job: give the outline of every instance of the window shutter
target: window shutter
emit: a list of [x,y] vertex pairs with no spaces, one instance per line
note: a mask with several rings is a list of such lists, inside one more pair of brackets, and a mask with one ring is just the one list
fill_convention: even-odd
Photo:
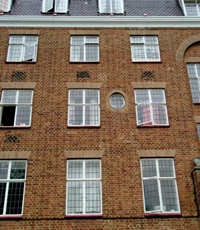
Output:
[[35,45],[25,45],[24,60],[25,61],[31,60],[35,58]]
[[68,0],[56,0],[55,7],[55,12],[62,13],[67,13],[68,7]]
[[43,12],[47,12],[53,8],[53,0],[43,0],[42,11]]

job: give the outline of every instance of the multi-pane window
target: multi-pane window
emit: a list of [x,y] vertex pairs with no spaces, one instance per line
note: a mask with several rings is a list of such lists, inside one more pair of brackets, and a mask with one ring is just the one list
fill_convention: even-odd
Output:
[[68,1],[70,0],[43,0],[42,7],[42,12],[44,13],[48,12],[63,13],[67,13],[68,9]]
[[93,215],[102,213],[102,205],[101,172],[101,161],[96,159],[97,160],[91,159],[92,160],[86,159],[88,160],[67,160],[67,197],[66,214],[88,214]]
[[141,169],[143,185],[144,207],[144,211],[148,213],[154,212],[180,212],[177,187],[176,178],[173,159],[167,158],[160,158],[156,159],[141,159]]
[[117,14],[124,13],[124,4],[123,0],[99,0],[99,12],[104,14],[108,14],[112,13]]
[[3,90],[0,105],[0,126],[30,126],[31,122],[32,105],[33,95],[33,91],[31,90]]
[[10,215],[8,216],[15,215],[13,216],[22,215],[23,213],[23,208],[24,198],[25,188],[26,174],[27,162],[25,161],[2,161],[1,159],[0,164],[0,215]]
[[95,89],[71,89],[69,90],[68,111],[68,125],[71,126],[99,126],[100,124],[100,113],[99,94],[99,90]]
[[9,45],[8,49],[7,62],[35,62],[36,60],[37,54],[38,36],[27,36],[15,35],[11,35],[9,41]]
[[0,13],[1,11],[5,12],[9,12],[11,8],[12,2],[14,0],[1,0],[0,3]]
[[187,16],[200,16],[200,0],[184,0],[186,13]]
[[163,89],[136,89],[135,92],[136,111],[137,123],[138,126],[145,126],[168,125],[168,119],[166,101],[165,97],[165,93]]
[[98,62],[99,60],[99,37],[97,36],[71,36],[70,55],[70,61],[73,62]]
[[191,91],[192,95],[193,103],[199,103],[200,101],[200,64],[190,63],[192,64],[187,64],[187,67],[188,75],[190,83]]
[[143,62],[147,61],[152,62],[160,61],[160,53],[158,41],[158,37],[156,36],[131,36],[130,39],[131,45],[131,49],[132,61],[135,62]]

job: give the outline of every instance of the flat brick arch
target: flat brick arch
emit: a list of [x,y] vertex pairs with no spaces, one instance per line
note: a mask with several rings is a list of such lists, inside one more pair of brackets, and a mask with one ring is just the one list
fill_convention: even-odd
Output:
[[184,56],[185,52],[189,46],[190,46],[194,43],[200,41],[200,33],[199,35],[193,36],[185,40],[179,47],[176,54],[176,60],[178,61],[182,61],[184,60]]

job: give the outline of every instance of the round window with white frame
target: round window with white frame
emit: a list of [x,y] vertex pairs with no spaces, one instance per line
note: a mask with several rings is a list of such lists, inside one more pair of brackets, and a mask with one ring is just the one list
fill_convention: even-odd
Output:
[[125,104],[125,100],[122,94],[118,93],[113,93],[110,97],[109,103],[110,101],[110,106],[115,109],[119,109],[118,110],[123,108]]

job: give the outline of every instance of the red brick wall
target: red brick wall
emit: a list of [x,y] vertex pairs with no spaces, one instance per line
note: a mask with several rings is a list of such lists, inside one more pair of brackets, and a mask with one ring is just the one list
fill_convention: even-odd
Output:
[[[0,155],[5,151],[31,151],[28,161],[27,181],[26,186],[23,220],[18,221],[6,220],[1,222],[2,229],[121,229],[199,229],[200,225],[193,193],[194,189],[191,174],[193,167],[193,158],[199,155],[199,141],[197,135],[196,124],[192,116],[199,116],[200,106],[192,104],[190,89],[185,62],[181,61],[176,62],[175,56],[178,48],[186,39],[199,34],[199,29],[163,29],[157,30],[145,29],[141,30],[117,29],[98,29],[100,40],[100,63],[92,64],[83,63],[79,64],[69,63],[70,47],[70,35],[69,30],[63,28],[45,29],[37,28],[39,32],[38,58],[35,64],[28,64],[22,63],[14,64],[5,62],[6,58],[9,36],[9,31],[5,28],[0,28],[0,82],[12,82],[12,71],[22,71],[26,73],[25,82],[37,82],[34,93],[32,120],[31,128],[25,129],[0,129]],[[66,157],[65,152],[73,150],[103,150],[102,163],[103,218],[99,220],[76,219],[70,220],[65,220],[66,190]],[[178,218],[144,218],[142,188],[139,156],[135,151],[140,150],[167,150],[169,149],[176,150],[174,159],[177,179],[179,198],[182,217]],[[67,82],[101,82],[100,94],[101,122],[100,128],[67,128],[67,113],[68,93]],[[135,105],[132,82],[166,82],[166,97],[170,127],[144,128],[137,128],[136,124]],[[158,35],[162,62],[158,63],[132,63],[130,48],[130,34],[153,34]],[[119,111],[114,111],[108,106],[107,95],[114,90],[121,90],[126,96],[126,109]],[[16,143],[5,142],[5,134],[20,135],[20,141]],[[77,80],[76,71],[90,71],[90,78]],[[186,57],[193,57],[199,54],[192,46],[186,52]],[[141,74],[145,71],[150,71],[154,73],[154,77],[149,79],[142,79]],[[87,34],[91,34],[90,30],[85,30]],[[194,46],[199,50],[199,45]]]

